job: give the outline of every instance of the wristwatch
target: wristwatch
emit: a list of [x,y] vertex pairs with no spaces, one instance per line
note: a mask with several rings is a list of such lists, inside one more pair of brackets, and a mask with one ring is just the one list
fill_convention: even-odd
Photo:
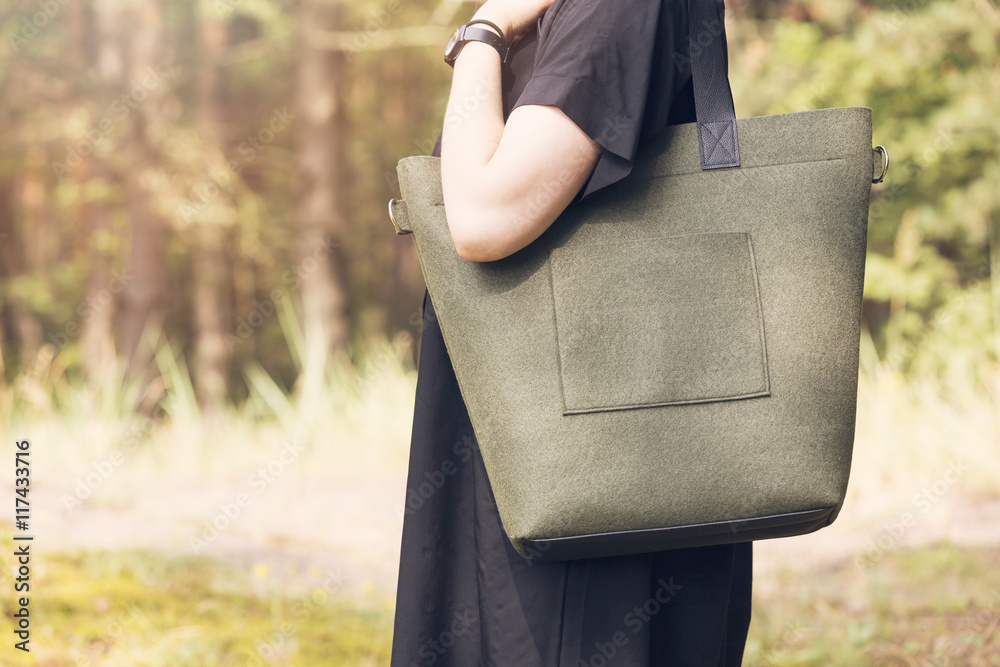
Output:
[[[497,49],[502,62],[506,59],[507,45],[506,40],[501,29],[493,23],[484,19],[474,19],[457,28],[446,45],[444,57],[446,63],[452,67],[465,42],[472,40],[485,42]],[[498,34],[486,29],[472,27],[476,22],[488,25],[494,28]]]

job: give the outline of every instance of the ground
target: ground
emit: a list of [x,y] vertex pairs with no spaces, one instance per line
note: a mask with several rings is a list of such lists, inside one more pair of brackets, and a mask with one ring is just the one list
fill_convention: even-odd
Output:
[[[171,563],[191,562],[211,573],[214,566],[247,583],[241,599],[252,617],[254,600],[298,599],[325,588],[325,602],[356,610],[376,610],[370,625],[347,612],[379,647],[359,658],[327,664],[377,664],[384,659],[396,580],[409,435],[412,380],[338,413],[322,428],[303,429],[235,423],[174,425],[133,447],[126,447],[120,431],[45,424],[22,436],[32,438],[32,526],[35,554],[53,554],[55,567],[100,580],[108,574],[88,560],[95,554],[119,554],[130,563],[159,562],[162,578],[177,570]],[[834,525],[809,535],[755,544],[755,616],[747,651],[748,664],[814,664],[959,665],[1000,664],[996,627],[1000,609],[1000,460],[995,407],[987,397],[956,408],[896,385],[891,376],[862,385],[851,485],[843,510]],[[393,420],[371,414],[383,400],[400,409]],[[1,479],[5,497],[12,497],[11,476]],[[192,596],[213,594],[194,586]],[[203,587],[216,577],[206,573]]]

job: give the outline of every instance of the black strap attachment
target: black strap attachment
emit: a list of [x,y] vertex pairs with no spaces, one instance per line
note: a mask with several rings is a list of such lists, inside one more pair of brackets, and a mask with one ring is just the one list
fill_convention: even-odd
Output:
[[737,134],[735,109],[725,61],[723,55],[723,20],[719,13],[715,0],[688,0],[692,80],[698,130],[702,170],[740,166],[739,145]]

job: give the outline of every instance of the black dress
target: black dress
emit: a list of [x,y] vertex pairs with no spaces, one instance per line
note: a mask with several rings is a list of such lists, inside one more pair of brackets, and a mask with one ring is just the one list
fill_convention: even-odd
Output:
[[[739,666],[750,620],[751,544],[742,544],[563,562],[542,562],[523,559],[505,537],[474,434],[430,300],[424,293],[423,326],[407,486],[391,662],[391,667],[538,667]],[[576,199],[613,184],[630,172],[637,146],[670,124],[694,121],[687,42],[687,0],[556,0],[529,34],[517,41],[503,69],[504,115],[520,104],[555,104],[605,148],[595,171]]]

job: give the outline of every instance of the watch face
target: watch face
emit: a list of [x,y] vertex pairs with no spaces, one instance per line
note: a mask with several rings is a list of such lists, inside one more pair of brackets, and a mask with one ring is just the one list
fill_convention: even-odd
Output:
[[459,36],[460,28],[456,29],[448,41],[445,48],[445,58],[448,59],[452,54],[456,46]]

